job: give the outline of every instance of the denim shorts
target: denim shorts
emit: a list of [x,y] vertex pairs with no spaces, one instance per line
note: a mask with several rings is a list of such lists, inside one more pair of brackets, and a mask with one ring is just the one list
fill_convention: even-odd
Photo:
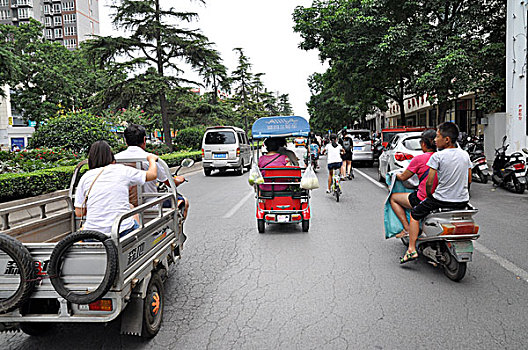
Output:
[[128,234],[134,230],[138,228],[139,228],[139,224],[134,219],[134,225],[130,228],[125,230],[120,233],[120,237],[122,237]]
[[327,165],[328,169],[329,170],[340,169],[342,165],[342,162],[333,162],[335,163],[330,163]]

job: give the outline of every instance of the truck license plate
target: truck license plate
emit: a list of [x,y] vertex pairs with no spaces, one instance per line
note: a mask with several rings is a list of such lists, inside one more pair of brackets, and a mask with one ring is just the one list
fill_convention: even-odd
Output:
[[469,241],[470,242],[454,242],[453,244],[456,252],[459,253],[472,253],[473,251],[473,242]]
[[226,153],[215,153],[213,156],[214,159],[226,159],[227,157]]
[[288,222],[290,221],[289,219],[289,215],[277,215],[277,222],[282,223]]

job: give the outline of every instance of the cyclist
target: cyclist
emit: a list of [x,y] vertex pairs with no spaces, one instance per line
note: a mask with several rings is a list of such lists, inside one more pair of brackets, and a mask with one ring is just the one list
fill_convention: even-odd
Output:
[[341,155],[345,152],[341,145],[337,143],[337,134],[330,134],[330,143],[326,147],[322,149],[321,154],[328,154],[327,161],[327,166],[329,171],[328,180],[328,188],[326,194],[331,192],[332,179],[333,175],[333,171],[341,168],[342,164]]

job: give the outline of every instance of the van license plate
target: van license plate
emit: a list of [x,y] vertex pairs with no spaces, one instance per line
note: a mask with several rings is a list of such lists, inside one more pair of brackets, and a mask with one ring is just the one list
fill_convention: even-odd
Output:
[[215,153],[213,156],[214,159],[226,159],[227,157],[226,153]]
[[290,221],[289,219],[289,215],[277,215],[277,222],[282,223],[288,222]]
[[359,151],[363,149],[363,147],[361,146],[354,146],[353,149],[355,150],[359,150]]
[[457,253],[472,253],[473,251],[473,242],[469,241],[470,242],[453,242],[455,250]]

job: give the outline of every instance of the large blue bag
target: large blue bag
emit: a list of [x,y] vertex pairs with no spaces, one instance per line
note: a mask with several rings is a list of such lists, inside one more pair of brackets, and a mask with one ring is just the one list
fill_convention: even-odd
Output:
[[[386,200],[384,210],[385,239],[392,238],[403,230],[403,226],[393,210],[390,203],[390,197],[392,193],[409,193],[414,191],[413,189],[409,189],[405,187],[401,181],[396,180],[395,173],[391,174],[387,173],[386,176],[386,181],[389,187],[389,194]],[[406,208],[406,213],[408,221],[410,221],[410,210]]]

